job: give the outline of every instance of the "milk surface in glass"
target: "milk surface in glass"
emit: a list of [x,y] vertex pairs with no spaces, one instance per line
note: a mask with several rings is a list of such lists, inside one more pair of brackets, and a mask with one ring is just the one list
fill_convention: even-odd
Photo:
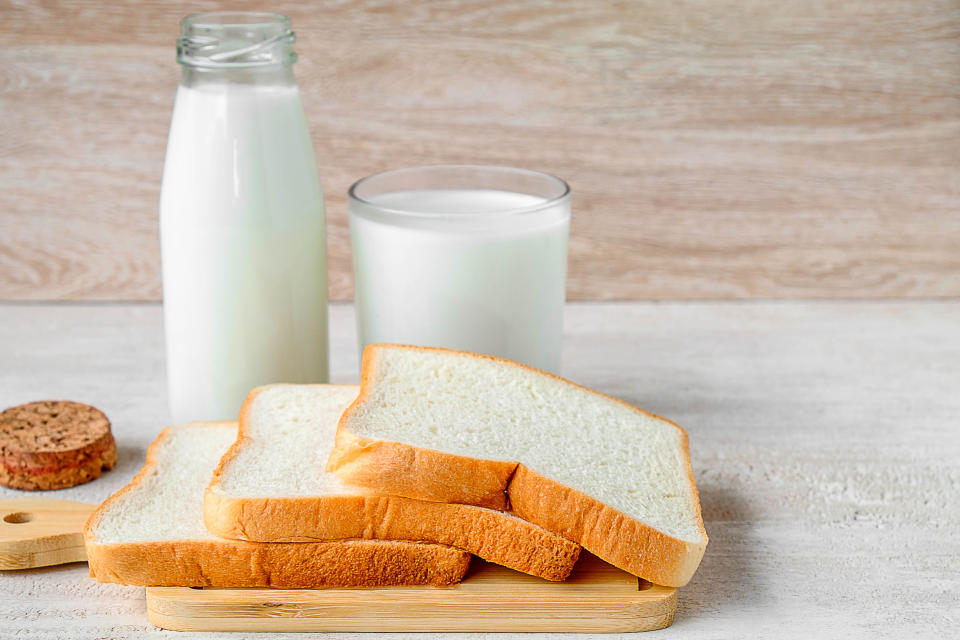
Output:
[[[569,219],[569,200],[551,204],[539,195],[494,189],[414,189],[382,193],[364,198],[372,207],[352,199],[350,217],[358,327],[361,346],[373,343],[397,343],[446,347],[500,356],[553,372],[559,372]],[[377,208],[416,214],[385,214]]]
[[259,72],[240,83],[207,72],[183,79],[177,94],[166,157],[160,207],[168,379],[173,421],[236,419],[245,396],[255,386],[276,382],[327,382],[327,295],[324,206],[313,150],[298,89],[287,66],[274,72]]

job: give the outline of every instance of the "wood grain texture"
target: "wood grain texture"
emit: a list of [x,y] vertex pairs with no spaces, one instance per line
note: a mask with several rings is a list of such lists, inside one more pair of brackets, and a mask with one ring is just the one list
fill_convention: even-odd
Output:
[[[676,621],[656,638],[694,640],[745,638],[780,640],[841,637],[856,640],[952,637],[960,620],[960,432],[956,422],[960,411],[960,301],[759,301],[745,302],[580,303],[567,306],[563,372],[567,377],[679,422],[687,431],[710,545],[693,581],[680,591]],[[160,305],[0,304],[0,363],[0,408],[47,397],[76,399],[101,408],[111,420],[120,453],[116,469],[92,483],[57,492],[55,497],[98,503],[125,484],[143,463],[145,448],[168,421]],[[170,639],[147,623],[143,589],[96,583],[89,578],[85,564],[0,574],[0,637],[63,638],[65,628],[80,637]],[[334,304],[331,310],[331,369],[335,383],[356,383],[358,366],[352,306]],[[0,499],[23,498],[25,493],[0,487]],[[296,640],[295,633],[261,636]],[[201,640],[209,635],[186,634],[177,638]],[[368,640],[368,636],[344,635],[345,640]]]
[[[511,164],[548,171],[568,179],[575,191],[568,292],[570,299],[960,296],[960,0],[791,1],[737,0],[551,2],[468,0],[429,2],[355,1],[271,5],[291,15],[299,37],[297,70],[328,196],[331,296],[347,300],[352,294],[344,192],[353,180],[387,168],[445,162]],[[165,141],[178,73],[173,48],[178,19],[198,6],[157,0],[113,3],[27,0],[0,8],[0,300],[159,300],[160,294],[157,206]],[[262,7],[244,0],[229,8]]]
[[82,502],[44,498],[0,499],[0,570],[18,570],[86,561],[82,531],[83,525],[96,506]]
[[461,632],[540,632],[625,633],[661,629],[670,626],[676,610],[677,589],[649,584],[637,578],[615,568],[586,553],[571,576],[563,583],[552,583],[476,559],[463,583],[446,588],[413,587],[307,590],[151,588],[146,589],[148,618],[157,627],[179,631],[266,631]]

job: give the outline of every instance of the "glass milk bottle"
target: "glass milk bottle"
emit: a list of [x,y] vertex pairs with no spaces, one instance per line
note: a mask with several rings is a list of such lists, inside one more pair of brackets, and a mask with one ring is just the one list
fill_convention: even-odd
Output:
[[279,14],[219,12],[188,16],[182,22],[177,56],[182,69],[169,136],[160,204],[164,307],[170,408],[174,422],[236,419],[246,394],[255,386],[278,382],[320,383],[328,381],[328,353],[325,212],[317,167],[298,88],[292,72],[294,35],[288,18]]

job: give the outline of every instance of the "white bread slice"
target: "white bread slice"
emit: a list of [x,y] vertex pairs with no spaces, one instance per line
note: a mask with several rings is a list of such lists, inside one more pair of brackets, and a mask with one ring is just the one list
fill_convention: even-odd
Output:
[[221,457],[237,437],[236,423],[195,423],[165,429],[147,451],[147,462],[131,483],[103,503],[89,518],[83,531],[91,576],[100,581],[135,585],[310,588],[326,586],[447,585],[460,581],[468,567],[470,554],[441,545],[361,540],[302,544],[264,544],[220,539],[209,533],[202,523],[203,491]]
[[450,545],[471,552],[486,560],[550,580],[564,580],[571,571],[580,553],[579,545],[509,513],[469,505],[432,502],[378,494],[371,490],[346,484],[335,475],[324,471],[324,464],[333,446],[338,420],[345,409],[357,398],[359,386],[278,384],[252,390],[241,410],[239,438],[223,458],[205,494],[205,520],[208,530],[223,537],[262,542],[296,542],[350,538],[367,538],[426,541]]
[[687,583],[699,564],[707,543],[689,457],[687,433],[676,424],[553,375],[497,358],[441,349],[388,345],[370,345],[363,354],[361,394],[340,420],[335,448],[327,466],[346,481],[387,493],[422,499],[469,503],[504,509],[506,500],[517,515],[577,542],[609,563],[660,585],[681,586]]

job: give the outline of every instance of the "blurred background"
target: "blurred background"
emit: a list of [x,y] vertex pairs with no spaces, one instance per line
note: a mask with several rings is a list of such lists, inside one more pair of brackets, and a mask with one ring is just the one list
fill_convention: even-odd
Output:
[[960,2],[945,0],[812,0],[568,1],[499,0],[180,3],[21,0],[0,2],[0,300],[160,300],[161,290],[157,210],[165,145],[179,72],[174,45],[182,15],[213,9],[263,9],[287,13],[298,35],[296,67],[327,197],[331,299],[352,298],[345,192],[354,180],[385,169],[436,163],[507,164],[549,172],[569,181],[574,192],[568,299],[880,298],[960,296]]

